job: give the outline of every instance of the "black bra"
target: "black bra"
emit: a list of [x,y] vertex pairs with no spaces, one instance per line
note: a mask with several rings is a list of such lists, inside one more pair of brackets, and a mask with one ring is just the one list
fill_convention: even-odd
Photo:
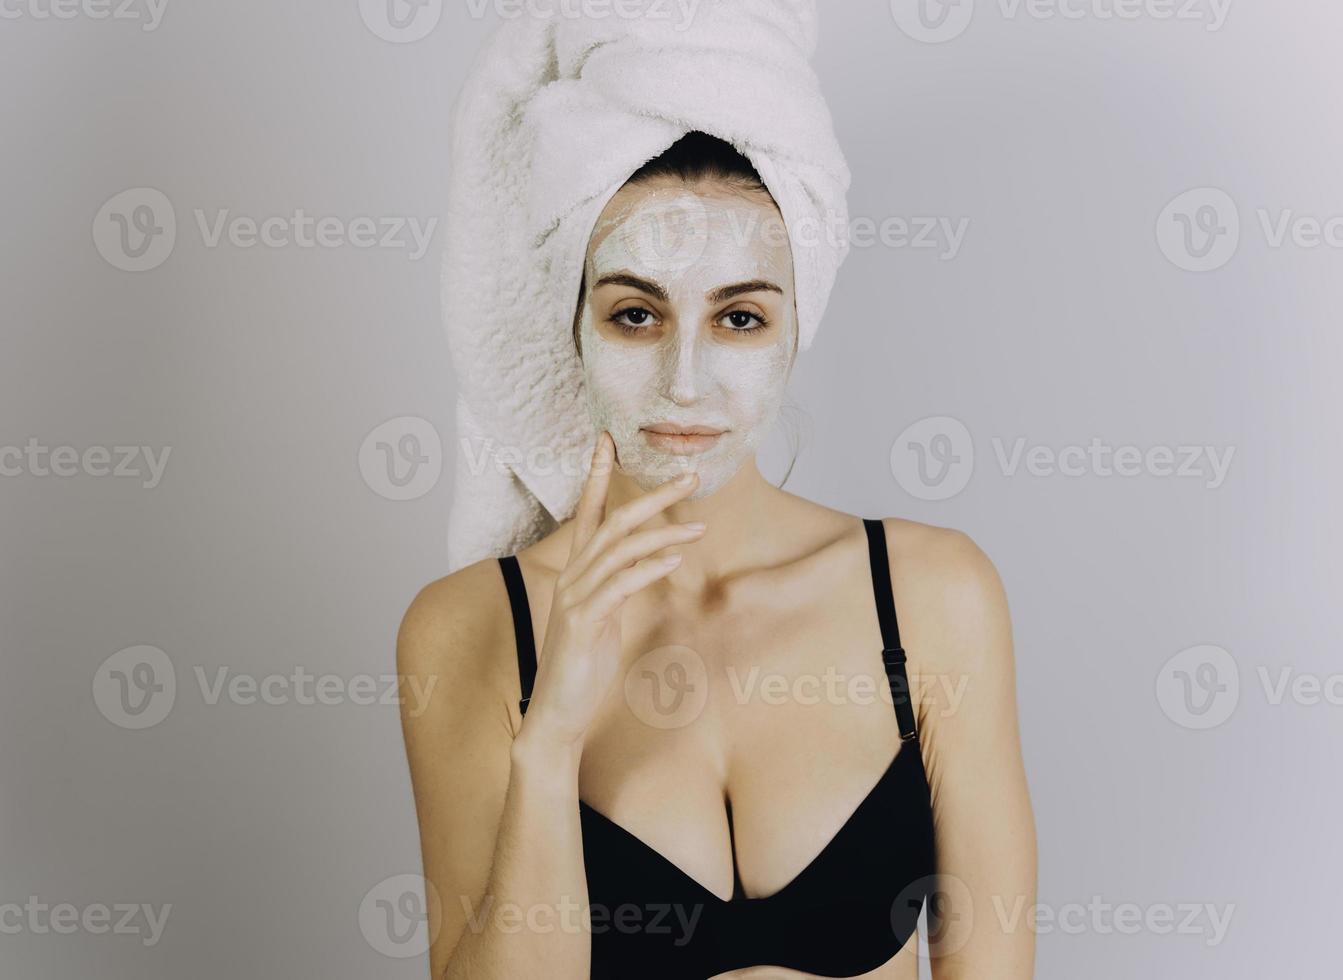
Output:
[[[883,644],[882,654],[902,742],[888,768],[820,853],[782,889],[768,896],[749,898],[743,894],[734,851],[734,892],[730,901],[718,897],[641,839],[581,801],[579,805],[592,926],[591,977],[606,980],[641,978],[699,980],[748,966],[775,966],[828,977],[856,977],[889,961],[913,935],[935,871],[931,805],[892,596],[883,526],[879,520],[864,519],[874,591]],[[536,671],[535,648],[525,587],[515,556],[500,557],[515,628],[522,697],[519,708],[525,713]]]

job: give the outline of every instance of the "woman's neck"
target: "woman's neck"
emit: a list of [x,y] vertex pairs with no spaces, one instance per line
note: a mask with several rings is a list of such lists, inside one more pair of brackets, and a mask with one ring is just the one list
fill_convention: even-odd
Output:
[[[643,525],[649,527],[671,523],[703,521],[708,527],[700,541],[676,548],[683,556],[682,563],[665,581],[672,589],[701,593],[718,581],[740,570],[757,565],[767,549],[761,546],[768,541],[767,531],[774,524],[778,508],[785,494],[764,479],[753,456],[748,458],[729,481],[708,497],[677,502]],[[623,503],[642,495],[644,491],[630,478],[617,469],[612,473],[608,496],[607,513]]]

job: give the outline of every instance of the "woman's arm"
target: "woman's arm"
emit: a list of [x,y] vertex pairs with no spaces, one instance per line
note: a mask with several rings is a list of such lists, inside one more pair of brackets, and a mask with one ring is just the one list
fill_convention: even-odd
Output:
[[398,639],[398,664],[402,677],[438,694],[428,710],[418,713],[405,702],[403,723],[421,833],[430,922],[432,977],[450,980],[512,980],[521,976],[584,980],[590,975],[590,922],[579,809],[578,771],[585,734],[619,671],[621,609],[628,598],[671,573],[681,557],[666,550],[698,540],[706,528],[700,523],[642,526],[698,487],[698,476],[670,481],[605,513],[615,445],[606,432],[599,437],[571,528],[569,556],[556,580],[525,723],[514,739],[511,706],[519,700],[512,618],[497,561],[478,562],[423,590],[406,613]]
[[404,699],[402,718],[419,823],[431,934],[430,969],[435,980],[505,980],[534,976],[587,980],[591,947],[586,932],[587,889],[582,856],[577,783],[579,752],[552,741],[528,740],[525,727],[514,741],[503,686],[517,683],[516,672],[498,668],[513,663],[511,620],[496,562],[474,564],[424,589],[407,610],[398,638],[398,672],[433,692],[428,708],[412,718],[415,699]]
[[1033,976],[1034,954],[1033,909],[1036,899],[1036,841],[1017,723],[1011,624],[1001,582],[991,562],[969,537],[956,531],[890,521],[888,527],[893,579],[903,620],[909,620],[906,640],[920,714],[920,731],[932,794],[938,871],[937,893],[930,910],[930,954],[934,980],[1021,980]]

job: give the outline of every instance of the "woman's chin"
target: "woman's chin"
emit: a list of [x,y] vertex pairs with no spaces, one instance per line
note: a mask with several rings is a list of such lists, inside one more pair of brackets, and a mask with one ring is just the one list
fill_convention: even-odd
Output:
[[722,460],[705,459],[701,456],[668,455],[655,460],[641,459],[636,467],[622,465],[620,469],[644,491],[650,491],[687,472],[696,472],[700,478],[700,483],[686,500],[699,500],[717,491],[733,477],[739,468],[739,464],[728,465]]

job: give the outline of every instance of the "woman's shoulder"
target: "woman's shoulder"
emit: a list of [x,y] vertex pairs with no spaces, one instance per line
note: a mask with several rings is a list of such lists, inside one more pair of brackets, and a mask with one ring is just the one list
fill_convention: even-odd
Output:
[[[893,516],[879,518],[883,529],[894,601],[897,609],[903,641],[912,658],[920,651],[924,663],[933,669],[973,667],[976,656],[992,656],[1010,634],[1009,612],[1001,578],[992,560],[966,531]],[[810,502],[811,513],[829,546],[825,550],[850,556],[842,560],[851,568],[862,568],[866,578],[868,545],[862,517]]]
[[490,557],[467,565],[423,586],[410,602],[402,618],[397,637],[397,659],[400,673],[442,676],[446,673],[470,672],[479,678],[482,669],[498,661],[498,650],[505,636],[511,637],[511,613],[498,560]]
[[924,523],[897,517],[882,518],[892,566],[920,572],[922,576],[934,576],[943,586],[957,582],[966,583],[997,574],[994,565],[979,544],[965,531],[955,528]]
[[979,544],[966,531],[894,517],[883,518],[892,583],[903,626],[909,623],[907,647],[918,650],[933,669],[951,668],[974,669],[983,657],[996,657],[1010,639],[1010,619],[1005,591],[997,568]]
[[[958,529],[919,522],[895,516],[879,518],[884,528],[888,557],[893,575],[911,576],[936,586],[939,591],[952,586],[983,588],[997,581],[997,573],[992,562],[970,535]],[[845,544],[851,547],[866,548],[866,537],[862,525],[866,518],[797,497],[794,504],[804,509],[804,520],[817,530],[817,540],[829,544]]]

